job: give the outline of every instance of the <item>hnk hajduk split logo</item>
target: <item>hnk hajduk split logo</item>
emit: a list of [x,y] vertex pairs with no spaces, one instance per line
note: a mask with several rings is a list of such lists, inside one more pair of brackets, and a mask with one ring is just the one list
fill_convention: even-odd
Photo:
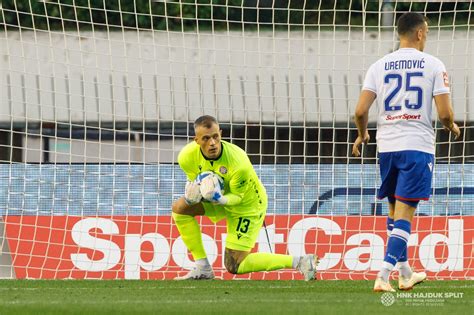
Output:
[[395,294],[387,292],[382,294],[380,298],[382,304],[387,307],[393,305],[397,300],[407,306],[443,306],[446,300],[453,299],[464,299],[464,292],[400,292]]
[[394,304],[395,300],[395,298],[394,294],[388,292],[381,294],[381,303],[385,306],[390,306]]

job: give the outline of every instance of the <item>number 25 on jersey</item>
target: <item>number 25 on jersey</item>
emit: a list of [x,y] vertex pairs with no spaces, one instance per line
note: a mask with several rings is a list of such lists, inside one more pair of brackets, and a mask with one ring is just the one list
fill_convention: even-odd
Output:
[[414,77],[423,77],[423,72],[407,72],[404,79],[402,74],[392,73],[385,75],[384,79],[384,83],[387,84],[395,80],[395,87],[385,99],[384,101],[385,111],[396,111],[402,109],[402,104],[395,104],[391,103],[393,99],[401,92],[406,94],[410,92],[416,93],[416,103],[410,103],[410,100],[404,98],[404,106],[409,109],[418,109],[422,107],[423,97],[423,91],[421,87],[413,84],[411,80]]

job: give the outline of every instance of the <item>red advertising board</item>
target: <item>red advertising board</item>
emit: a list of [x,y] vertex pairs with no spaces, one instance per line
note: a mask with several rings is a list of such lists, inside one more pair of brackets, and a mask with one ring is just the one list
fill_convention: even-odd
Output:
[[[171,279],[192,266],[192,262],[170,216],[119,216],[97,217],[59,216],[4,216],[5,229],[16,278],[60,279],[69,278],[82,279],[86,278],[103,279]],[[286,253],[296,256],[306,253],[316,253],[320,258],[318,279],[373,279],[382,265],[386,240],[385,217],[284,215],[267,216],[266,223],[270,244],[263,228],[254,250],[267,252]],[[411,264],[415,270],[425,270],[431,279],[474,279],[473,241],[474,231],[474,216],[457,216],[453,217],[416,217],[413,223],[408,252]],[[239,278],[262,279],[302,279],[296,271],[289,270],[234,276],[224,271],[222,257],[226,233],[225,221],[215,225],[205,218],[201,218],[204,245],[218,277],[225,279]]]

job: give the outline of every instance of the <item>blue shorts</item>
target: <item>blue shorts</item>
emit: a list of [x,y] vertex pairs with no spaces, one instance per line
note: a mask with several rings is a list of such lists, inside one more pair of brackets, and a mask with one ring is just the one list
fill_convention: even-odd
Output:
[[380,153],[379,156],[380,171],[382,183],[376,197],[382,199],[386,197],[393,197],[399,200],[413,201],[428,200],[430,196],[431,192],[432,172],[434,164],[434,155],[419,151],[406,150],[406,151]]

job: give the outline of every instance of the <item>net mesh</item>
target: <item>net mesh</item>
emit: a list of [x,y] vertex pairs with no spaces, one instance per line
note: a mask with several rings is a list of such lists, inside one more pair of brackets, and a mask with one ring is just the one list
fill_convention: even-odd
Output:
[[[383,55],[397,49],[395,19],[405,11],[421,12],[429,18],[430,31],[426,51],[443,60],[450,76],[455,118],[462,130],[462,140],[454,142],[435,119],[436,139],[436,162],[432,198],[419,206],[410,243],[409,258],[413,267],[427,270],[432,278],[473,278],[474,157],[472,104],[473,70],[471,3],[462,1],[441,2],[393,1],[291,1],[197,0],[183,1],[3,1],[0,13],[1,88],[0,107],[0,276],[10,278],[171,278],[193,264],[170,218],[171,203],[183,194],[185,176],[176,164],[177,153],[193,137],[192,121],[202,114],[213,115],[220,121],[224,138],[246,150],[268,192],[267,237],[263,228],[255,250],[298,255],[315,251],[322,259],[319,269],[322,279],[371,278],[383,263],[386,204],[374,197],[380,181],[374,142],[364,147],[362,159],[349,155],[357,131],[351,119],[367,67]],[[219,276],[234,277],[223,270],[222,257],[226,232],[224,223],[216,225],[202,218],[205,247]],[[255,279],[291,279],[300,277],[296,272],[284,271],[240,276]],[[375,140],[375,111],[371,111],[369,130]]]

